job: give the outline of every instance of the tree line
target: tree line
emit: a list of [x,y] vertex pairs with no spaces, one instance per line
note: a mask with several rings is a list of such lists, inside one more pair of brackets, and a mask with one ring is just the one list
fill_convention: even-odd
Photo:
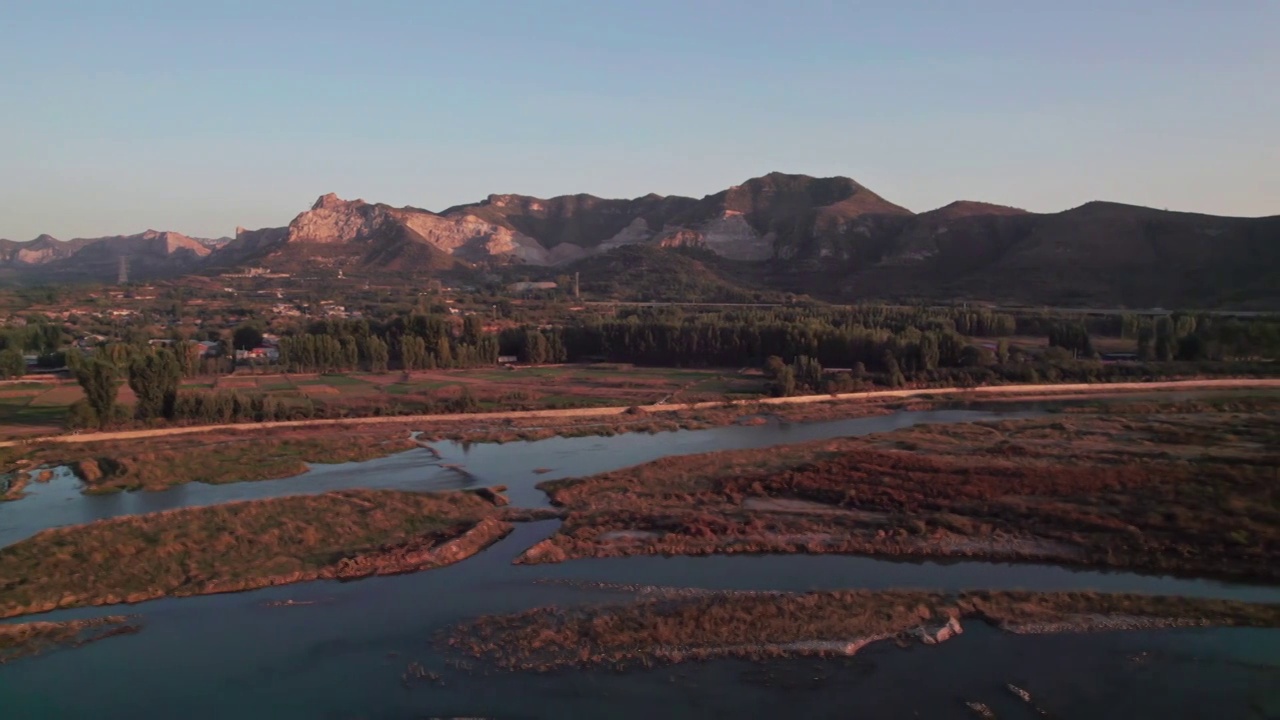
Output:
[[280,365],[289,372],[338,372],[360,370],[385,372],[392,368],[408,371],[439,369],[460,369],[495,365],[499,355],[498,335],[484,332],[483,320],[477,316],[466,316],[457,335],[449,316],[414,314],[380,325],[364,321],[339,321],[315,323],[305,332],[281,337],[279,341]]
[[[279,338],[280,366],[288,372],[405,371],[493,366],[503,354],[531,364],[602,361],[661,366],[764,367],[773,393],[846,392],[870,384],[897,387],[909,382],[965,385],[1005,381],[1015,382],[1123,380],[1180,373],[1222,372],[1221,360],[1234,360],[1239,371],[1273,372],[1269,363],[1247,369],[1238,363],[1280,357],[1280,322],[1269,318],[1245,320],[1181,314],[1150,318],[1119,317],[1108,321],[1122,333],[1132,333],[1138,363],[1101,364],[1089,320],[1032,316],[1030,322],[1044,334],[1049,348],[1029,353],[1011,347],[1003,335],[1024,330],[1022,317],[985,311],[873,307],[853,309],[787,307],[686,313],[662,307],[625,311],[613,317],[578,317],[559,324],[510,328],[488,333],[481,318],[412,312],[380,322],[325,319]],[[185,420],[213,422],[294,418],[339,411],[301,403],[201,391],[179,392],[182,379],[208,370],[196,344],[179,342],[166,347],[118,343],[106,344],[88,357],[68,351],[67,364],[85,391],[85,400],[72,410],[74,424],[99,427],[131,419],[115,405],[116,385],[123,376],[138,399],[131,418],[141,422]],[[232,344],[262,342],[260,328],[241,326],[222,345],[225,354]],[[0,350],[0,374],[8,371],[14,355]]]

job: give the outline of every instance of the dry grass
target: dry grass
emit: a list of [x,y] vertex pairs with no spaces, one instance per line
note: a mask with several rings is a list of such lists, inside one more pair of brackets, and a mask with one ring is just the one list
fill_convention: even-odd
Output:
[[[353,490],[312,496],[280,498],[193,508],[112,519],[74,527],[47,530],[0,551],[0,618],[61,608],[138,601],[165,596],[181,596],[240,590],[327,577],[350,577],[416,570],[459,560],[504,535],[510,526],[495,519],[495,504],[469,492],[426,494],[386,491]],[[453,540],[466,540],[465,553],[449,550]]]
[[98,493],[140,489],[159,490],[187,482],[222,483],[283,478],[306,472],[308,463],[331,463],[364,461],[417,447],[409,438],[409,429],[382,426],[358,428],[286,429],[250,433],[231,432],[82,444],[51,444],[23,449],[22,455],[9,461],[42,466],[70,465],[87,486],[86,492]]
[[1014,632],[1051,632],[1201,625],[1280,627],[1280,606],[1169,597],[1083,593],[973,592],[950,595],[919,591],[832,591],[801,594],[775,593],[705,593],[648,600],[627,605],[563,609],[551,607],[511,615],[486,617],[458,626],[445,636],[449,644],[506,669],[545,671],[559,668],[607,665],[622,668],[723,657],[764,658],[794,655],[848,655],[877,640],[941,642],[963,631],[961,620],[980,620]]
[[[211,385],[219,391],[234,391],[249,396],[270,396],[288,404],[305,397],[326,411],[325,417],[365,417],[450,412],[442,407],[465,389],[480,409],[488,411],[515,411],[641,405],[667,400],[680,403],[718,401],[730,394],[746,398],[765,394],[760,376],[742,376],[734,370],[692,370],[661,368],[639,368],[628,365],[566,365],[513,369],[489,368],[405,373],[369,374],[358,373],[325,375],[307,374],[218,376]],[[64,422],[68,406],[84,397],[80,387],[72,382],[33,389],[19,388],[0,392],[0,397],[49,414],[52,420],[39,423],[41,434]],[[14,437],[31,434],[25,426],[43,418],[31,411],[13,416],[12,428],[0,437]],[[119,403],[130,407],[135,399],[127,385],[120,385]],[[211,386],[207,381],[185,385],[186,390]]]
[[[560,533],[526,552],[524,562],[550,562],[572,557],[662,553],[697,554],[724,552],[843,552],[1033,560],[1210,576],[1273,579],[1280,577],[1280,430],[1280,413],[1250,405],[1242,411],[1203,409],[1194,413],[1081,414],[997,423],[921,426],[876,436],[815,442],[787,447],[671,458],[589,478],[547,482],[539,486],[570,513]],[[776,499],[821,504],[825,513],[776,506]]]
[[75,620],[60,622],[38,622],[14,624],[0,624],[0,665],[22,658],[38,655],[58,647],[77,647],[116,635],[137,633],[141,628],[127,616],[114,615],[99,618]]

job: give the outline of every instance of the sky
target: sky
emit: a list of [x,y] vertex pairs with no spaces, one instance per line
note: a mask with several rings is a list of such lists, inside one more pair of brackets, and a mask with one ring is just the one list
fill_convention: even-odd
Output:
[[282,226],[324,193],[437,210],[497,193],[634,197],[653,192],[701,197],[771,171],[851,177],[889,200],[919,212],[967,198],[1051,213],[1100,199],[1178,210],[1249,216],[1280,214],[1280,3],[1273,0],[1184,0],[859,2],[644,0],[405,1],[43,0],[2,3],[0,16],[0,236],[23,241],[45,232],[63,238],[135,233],[150,228],[208,237],[232,235],[236,227]]

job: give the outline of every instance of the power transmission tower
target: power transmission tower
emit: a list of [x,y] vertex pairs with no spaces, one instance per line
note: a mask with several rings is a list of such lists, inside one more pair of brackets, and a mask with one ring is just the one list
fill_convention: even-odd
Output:
[[118,284],[123,285],[128,283],[128,256],[124,255],[120,255],[118,263]]

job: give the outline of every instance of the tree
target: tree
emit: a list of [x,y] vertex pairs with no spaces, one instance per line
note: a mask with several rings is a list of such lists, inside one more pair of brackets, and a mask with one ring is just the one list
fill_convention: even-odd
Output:
[[795,394],[796,386],[795,372],[791,366],[783,365],[776,373],[773,380],[769,386],[772,395],[779,397],[785,397]]
[[375,337],[370,339],[368,346],[368,350],[370,362],[370,371],[377,373],[383,373],[387,372],[389,357],[389,349],[387,343],[379,338]]
[[138,419],[144,421],[159,417],[170,419],[174,418],[174,408],[182,375],[182,365],[174,353],[166,348],[137,357],[130,365],[128,373],[128,383],[136,397],[135,414]]
[[980,346],[970,345],[965,347],[961,354],[961,365],[967,367],[980,367],[989,365],[995,362],[995,355],[989,350]]
[[62,346],[62,332],[60,327],[48,324],[39,326],[38,335],[37,348],[41,354],[46,354],[55,352]]
[[1072,323],[1061,323],[1050,327],[1048,335],[1049,345],[1066,349],[1075,357],[1085,358],[1094,356],[1095,352],[1086,325],[1080,321]]
[[71,348],[66,354],[65,359],[65,364],[67,368],[73,375],[85,364],[86,360],[85,355],[75,348]]
[[1154,358],[1154,347],[1153,345],[1155,333],[1154,328],[1150,323],[1143,323],[1139,328],[1137,336],[1137,355],[1139,360],[1144,361],[1148,361]]
[[447,331],[441,329],[437,337],[435,354],[438,365],[443,368],[449,368],[454,366],[454,361],[451,346],[451,341]]
[[1154,352],[1157,360],[1165,362],[1173,360],[1178,348],[1176,329],[1172,319],[1166,316],[1158,319],[1155,328],[1155,339]]
[[1178,342],[1178,359],[1185,361],[1197,361],[1206,359],[1207,355],[1207,350],[1205,342],[1199,335],[1193,334],[1181,338]]
[[524,362],[535,365],[548,362],[548,354],[547,339],[540,331],[533,329],[527,329],[524,337],[523,358]]
[[795,384],[812,392],[820,392],[823,387],[823,368],[818,361],[810,357],[801,355],[796,358],[792,365]]
[[117,371],[115,366],[99,358],[95,358],[83,364],[76,374],[76,379],[84,391],[86,402],[96,418],[99,427],[105,427],[111,421],[116,402],[117,390]]
[[26,374],[26,361],[21,351],[11,347],[0,352],[0,376],[6,379],[19,378]]
[[781,370],[787,366],[780,356],[772,355],[764,362],[763,372],[766,378],[771,379],[776,379]]
[[181,367],[183,377],[193,377],[199,374],[203,350],[201,346],[193,342],[184,340],[174,342],[174,351]]
[[410,371],[426,368],[427,353],[425,341],[421,337],[413,336],[406,336],[401,339],[401,365],[403,370]]
[[483,327],[484,325],[483,318],[477,315],[469,315],[464,318],[462,337],[462,342],[472,345],[478,345],[484,335]]
[[263,331],[257,326],[250,323],[246,323],[236,328],[233,334],[233,344],[235,349],[242,350],[248,350],[260,347],[263,341]]
[[886,349],[882,358],[882,363],[884,366],[887,374],[890,387],[898,388],[905,384],[905,378],[900,369],[897,359],[891,350]]
[[926,333],[920,338],[919,349],[920,368],[926,371],[931,371],[937,369],[940,359],[940,350],[938,341],[936,337],[933,333]]

